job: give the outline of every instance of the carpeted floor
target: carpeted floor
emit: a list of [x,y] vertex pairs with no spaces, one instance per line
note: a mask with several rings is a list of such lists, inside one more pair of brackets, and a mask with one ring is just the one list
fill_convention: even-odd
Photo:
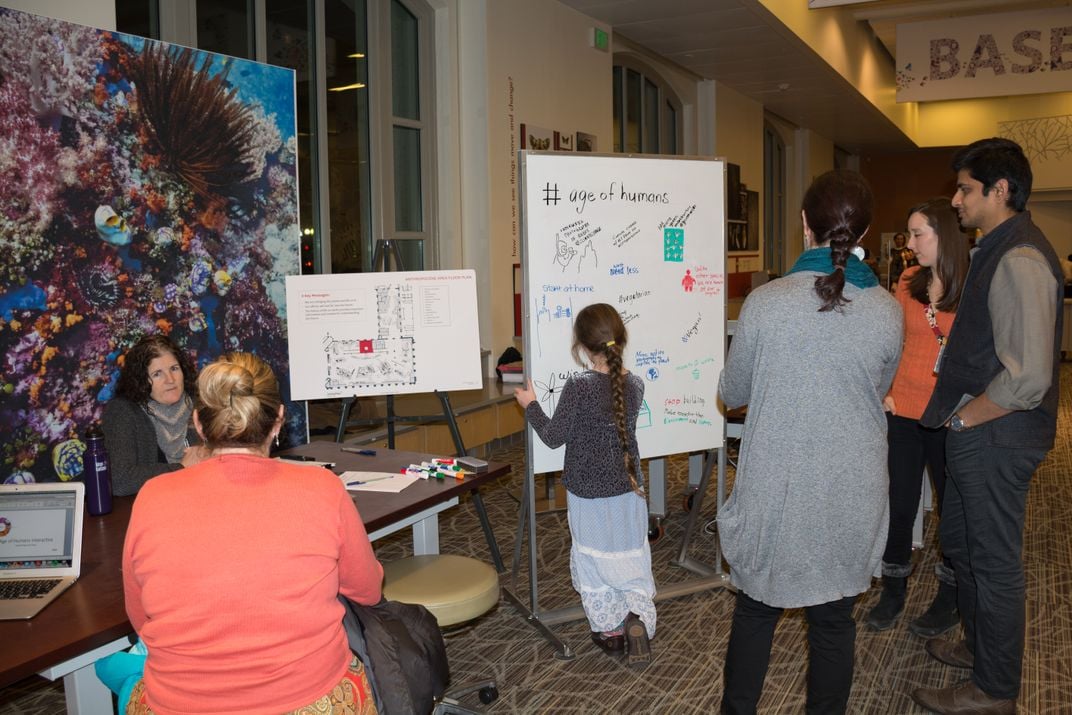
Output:
[[[734,596],[721,589],[659,602],[658,636],[653,643],[654,659],[648,668],[638,672],[598,651],[589,641],[586,623],[581,620],[551,627],[577,654],[572,661],[555,660],[551,646],[506,603],[447,641],[455,683],[489,675],[498,679],[500,699],[486,709],[491,713],[710,713],[716,711]],[[1072,365],[1062,366],[1062,399],[1058,442],[1033,480],[1024,539],[1027,578],[1027,641],[1020,709],[1021,714],[1072,713],[1072,511]],[[964,677],[964,672],[939,664],[924,653],[921,640],[908,633],[903,620],[894,629],[879,634],[860,628],[857,640],[856,674],[849,713],[920,713],[907,694],[913,687],[952,684]],[[779,624],[760,713],[802,713],[805,694],[806,650],[802,613],[790,611]],[[540,607],[544,610],[576,605],[568,570],[569,538],[564,512],[550,512],[538,517]],[[684,458],[669,459],[666,534],[652,549],[657,584],[666,585],[692,576],[672,565],[687,516],[681,505],[687,466]],[[517,521],[516,489],[524,472],[524,447],[516,446],[500,449],[490,458],[513,463],[514,473],[483,493],[502,552],[509,563]],[[0,715],[64,713],[62,689],[37,678],[0,692]],[[491,559],[471,503],[441,515],[441,550]],[[916,553],[916,574],[910,582],[907,614],[912,618],[926,607],[936,588],[933,547]],[[409,536],[399,535],[376,543],[378,556],[385,561],[406,555]],[[691,555],[702,560],[712,559],[715,536],[697,534]],[[858,621],[878,596],[875,590],[861,597],[857,607]],[[705,522],[715,515],[712,495],[703,509]],[[925,541],[932,545],[935,525],[928,519]],[[527,600],[527,576],[522,570],[519,592]]]

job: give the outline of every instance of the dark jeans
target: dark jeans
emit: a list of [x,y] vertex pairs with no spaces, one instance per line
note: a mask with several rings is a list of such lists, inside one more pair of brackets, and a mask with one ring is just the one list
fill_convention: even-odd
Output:
[[1024,605],[1024,574],[1022,561],[1023,531],[1027,495],[1033,473],[1046,454],[1045,449],[996,447],[989,444],[989,427],[983,426],[959,433],[950,432],[947,439],[947,460],[949,475],[940,528],[942,545],[956,572],[959,607],[968,647],[975,655],[973,678],[977,686],[992,697],[1015,700],[1020,691],[1025,622]]
[[944,496],[946,480],[946,460],[945,451],[946,429],[933,430],[922,427],[917,420],[887,414],[889,451],[888,456],[890,511],[888,536],[883,559],[884,563],[907,567],[911,563],[912,531],[920,500],[924,468],[926,465],[931,477],[939,515]]
[[[845,713],[853,679],[856,625],[852,613],[855,596],[803,609],[808,621],[809,664],[807,686],[806,712],[810,715]],[[721,711],[724,715],[755,714],[768,666],[775,627],[784,609],[768,606],[738,591],[724,670],[724,688]]]

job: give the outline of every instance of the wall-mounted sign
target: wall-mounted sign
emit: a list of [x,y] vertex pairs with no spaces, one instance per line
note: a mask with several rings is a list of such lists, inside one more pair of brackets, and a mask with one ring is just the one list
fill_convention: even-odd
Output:
[[903,24],[897,26],[897,101],[923,101],[1072,91],[1072,7],[1065,6],[1035,11],[973,16]]

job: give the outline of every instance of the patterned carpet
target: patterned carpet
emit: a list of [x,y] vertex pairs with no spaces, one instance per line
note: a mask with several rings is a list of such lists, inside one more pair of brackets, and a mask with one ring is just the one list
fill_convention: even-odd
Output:
[[[552,647],[505,602],[470,627],[448,637],[448,649],[455,683],[491,675],[499,681],[500,698],[486,710],[490,713],[671,713],[681,715],[716,712],[721,690],[722,667],[733,604],[732,593],[719,589],[659,602],[659,634],[653,643],[654,660],[646,670],[635,671],[601,653],[590,643],[583,619],[551,627],[577,654],[571,662],[554,659]],[[1020,709],[1021,714],[1072,713],[1072,501],[1072,364],[1062,366],[1062,398],[1058,442],[1036,475],[1030,495],[1025,537],[1025,562],[1027,577],[1027,641]],[[849,713],[922,713],[907,696],[912,687],[954,684],[964,672],[939,664],[924,653],[922,641],[908,632],[903,619],[893,630],[876,634],[861,627],[857,640],[856,673]],[[790,611],[779,624],[760,712],[768,714],[804,712],[806,655],[803,613]],[[569,536],[563,511],[538,516],[540,603],[542,611],[576,605],[568,573]],[[692,576],[669,563],[676,557],[686,517],[680,496],[685,484],[687,465],[683,458],[671,458],[668,467],[668,512],[664,537],[652,548],[656,582],[663,586]],[[502,552],[509,565],[517,522],[516,492],[524,470],[524,447],[508,446],[493,453],[490,458],[514,464],[514,474],[483,493]],[[62,689],[38,678],[0,692],[0,715],[64,713]],[[441,550],[491,559],[471,503],[441,515]],[[911,618],[925,609],[935,590],[933,548],[916,552],[916,575],[910,582],[907,612]],[[377,541],[377,553],[384,561],[404,556],[408,548],[408,535]],[[715,537],[698,533],[690,555],[703,560],[712,558]],[[875,589],[861,597],[857,607],[858,621],[878,596]],[[703,508],[705,522],[714,516],[713,495]],[[527,601],[527,577],[523,570],[518,594]],[[935,525],[928,518],[925,541],[932,545]]]

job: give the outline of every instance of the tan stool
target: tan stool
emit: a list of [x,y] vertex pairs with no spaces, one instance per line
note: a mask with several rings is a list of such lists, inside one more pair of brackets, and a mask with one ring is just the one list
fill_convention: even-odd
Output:
[[[447,628],[470,621],[488,612],[497,605],[500,595],[499,576],[492,566],[480,560],[452,554],[414,556],[384,563],[384,580],[383,595],[389,600],[423,605],[434,615],[441,628]],[[484,705],[493,702],[498,696],[497,684],[491,678],[450,690],[443,696],[433,712],[442,715],[449,713],[479,713],[461,705],[456,698],[476,691]]]

